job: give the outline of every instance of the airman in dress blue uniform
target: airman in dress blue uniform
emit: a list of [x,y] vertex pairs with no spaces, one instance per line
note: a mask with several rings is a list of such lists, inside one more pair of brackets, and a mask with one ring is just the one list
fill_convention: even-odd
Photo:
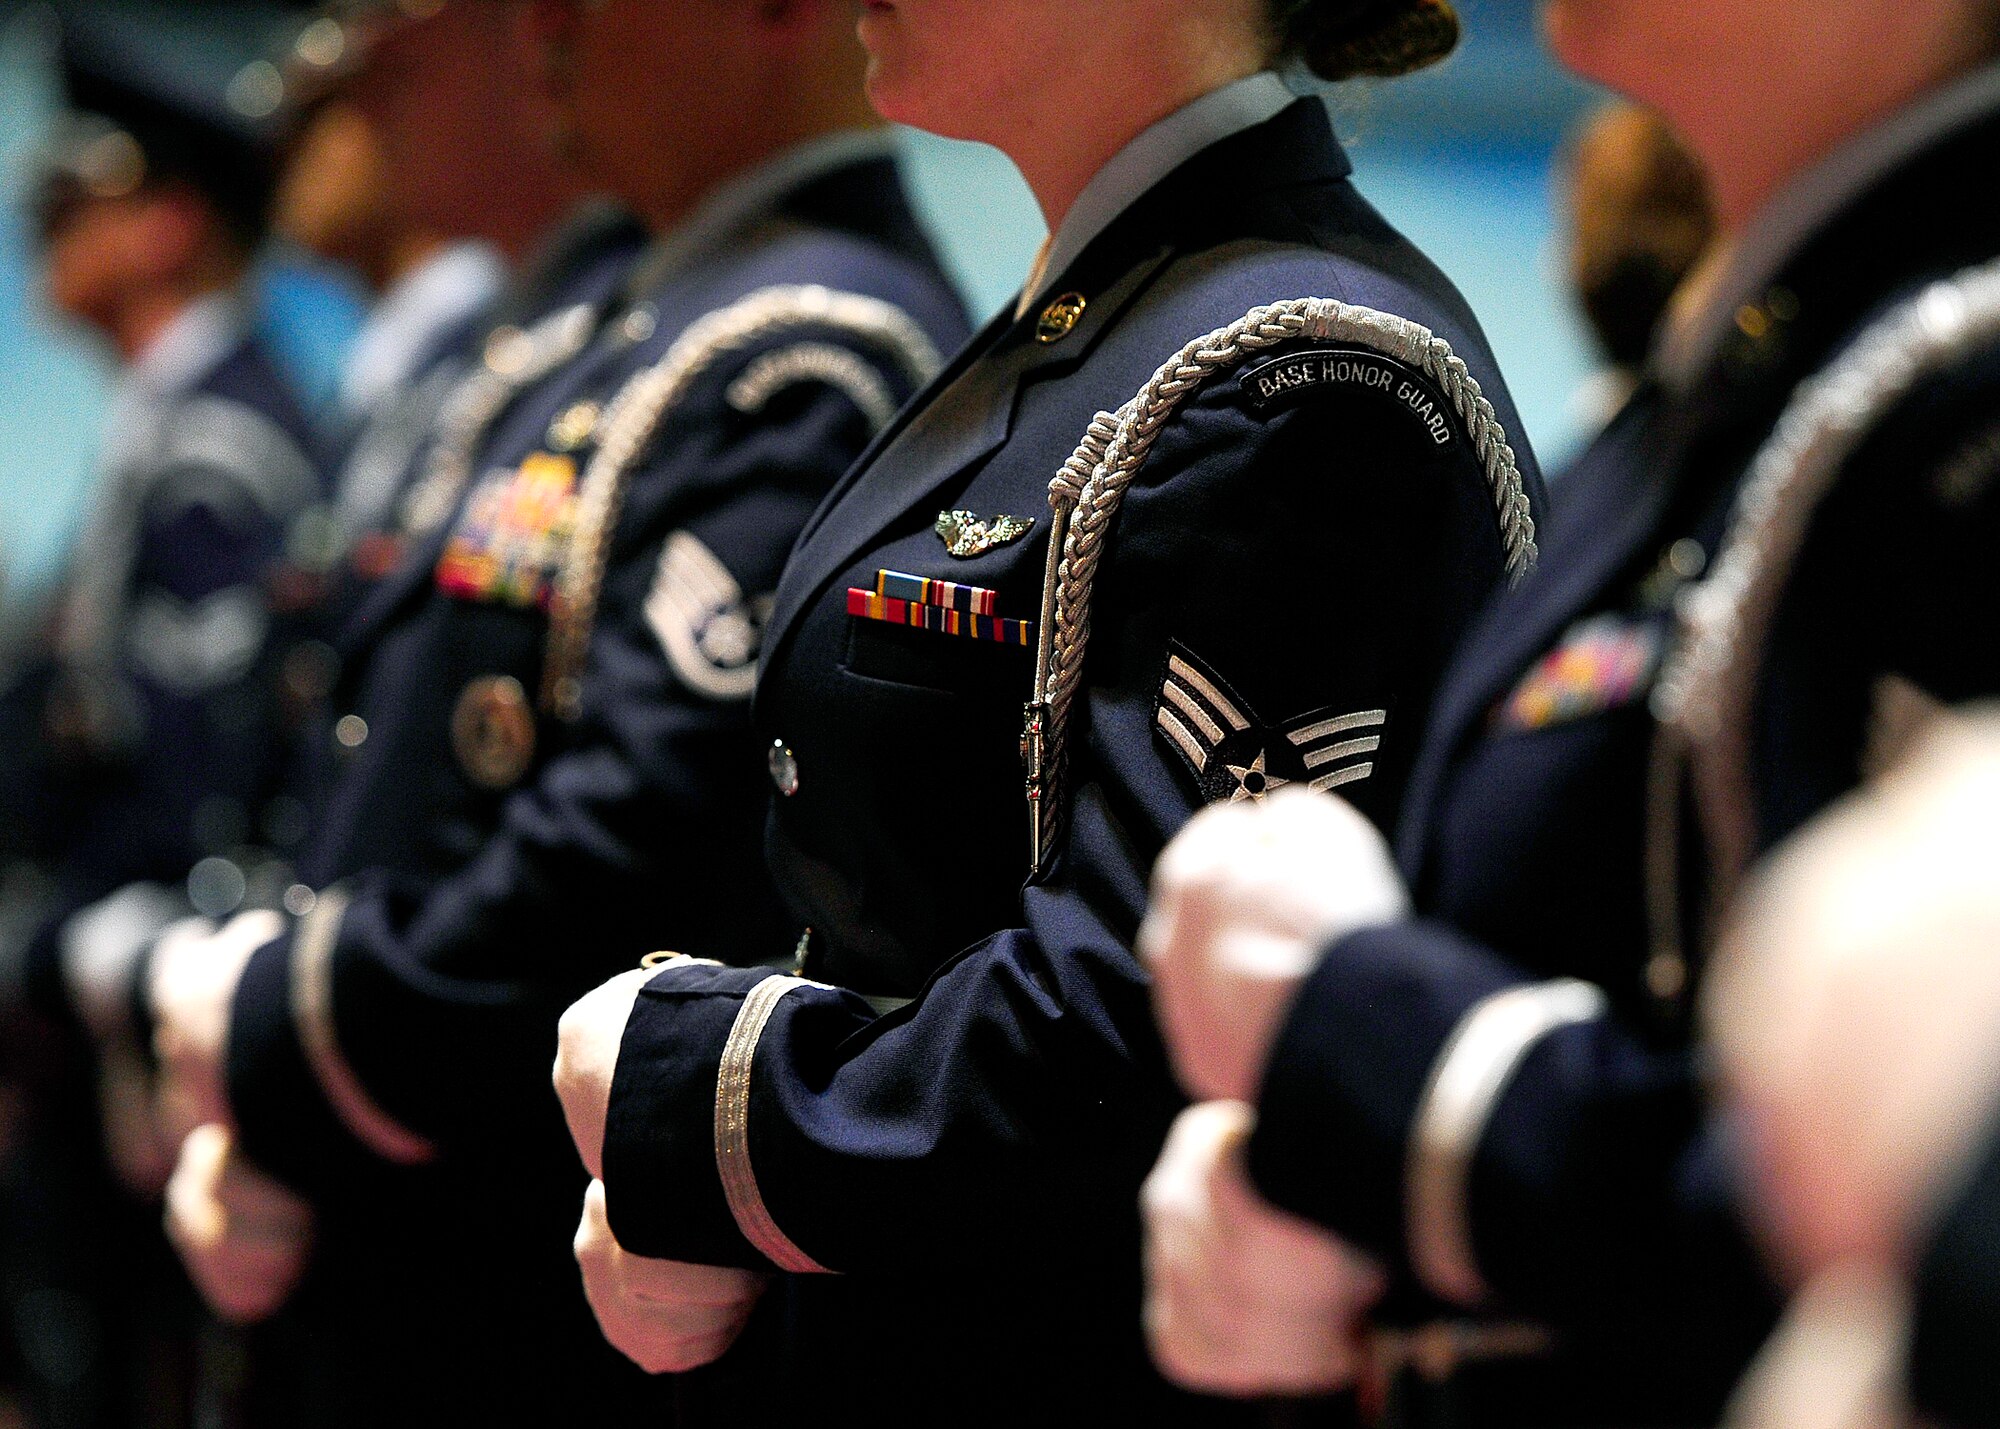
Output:
[[[262,235],[271,175],[270,133],[227,102],[227,73],[188,64],[159,23],[76,11],[62,20],[59,53],[67,110],[56,119],[32,201],[51,304],[107,341],[122,367],[105,428],[95,502],[62,597],[61,628],[43,676],[18,687],[31,705],[20,732],[44,758],[26,851],[46,865],[55,888],[37,933],[18,947],[21,999],[43,1036],[8,1029],[8,1057],[23,1056],[31,1110],[9,1179],[7,1309],[31,1314],[42,1334],[27,1365],[34,1412],[58,1423],[106,1421],[136,1395],[183,1403],[195,1308],[157,1231],[157,1211],[118,1193],[103,1161],[96,1078],[131,1089],[132,1053],[95,1063],[76,1030],[64,963],[128,956],[160,922],[186,910],[189,868],[197,897],[238,895],[232,851],[255,834],[280,751],[273,635],[285,612],[276,576],[296,521],[320,496],[306,418],[254,322],[245,277]],[[113,1138],[129,1188],[156,1191],[164,1166],[146,1138]],[[127,896],[73,917],[120,888]]]
[[[1745,1228],[1731,1128],[1704,1108],[1704,1053],[1685,1015],[1716,920],[1751,862],[1866,775],[1898,708],[1990,696],[2000,687],[1989,564],[1996,516],[1992,409],[2000,362],[1988,311],[2000,226],[1963,205],[1963,176],[1989,164],[2000,135],[2000,75],[1973,55],[1911,102],[1883,101],[1875,121],[1782,193],[1742,204],[1742,151],[1707,152],[1736,232],[1726,267],[1707,274],[1668,331],[1640,395],[1562,489],[1536,581],[1495,604],[1447,681],[1413,776],[1398,851],[1414,915],[1338,938],[1274,1031],[1248,1167],[1272,1203],[1332,1228],[1400,1274],[1390,1319],[1429,1330],[1384,1338],[1386,1358],[1405,1370],[1405,1414],[1460,1423],[1708,1423],[1776,1314],[1778,1295]],[[1717,8],[1703,23],[1757,25],[1755,13]]]
[[[598,294],[488,339],[479,371],[444,405],[438,433],[398,506],[414,537],[405,564],[364,596],[343,636],[329,740],[338,768],[317,802],[298,893],[281,934],[250,954],[230,1004],[223,1088],[241,1154],[314,1202],[319,1265],[301,1300],[339,1387],[299,1384],[291,1422],[612,1422],[642,1411],[574,1294],[565,1231],[580,1183],[547,1086],[556,1015],[579,991],[665,943],[718,947],[747,962],[791,947],[757,855],[768,788],[747,714],[762,628],[785,556],[810,513],[848,464],[964,336],[963,313],[905,199],[889,134],[827,123],[859,108],[859,59],[836,5],[717,7],[701,36],[665,4],[566,12],[561,77],[597,88],[565,96],[574,147],[655,228],[655,242]],[[731,43],[780,53],[799,132],[772,143],[770,96],[677,110],[638,138],[610,129],[602,86],[622,118],[678,43]],[[171,998],[158,1008],[168,1038],[178,1023]]]
[[[1213,801],[1256,800],[1286,783],[1342,789],[1386,823],[1400,804],[1435,676],[1485,594],[1532,563],[1538,480],[1483,336],[1451,285],[1358,196],[1321,101],[1296,100],[1272,72],[1263,34],[1243,44],[1244,78],[1221,78],[1109,153],[1062,220],[1017,310],[997,317],[858,465],[808,527],[778,589],[755,711],[775,796],[767,848],[800,948],[791,975],[686,960],[571,1011],[558,1075],[586,1161],[600,1174],[579,1246],[598,1247],[602,1211],[624,1255],[782,1274],[739,1347],[713,1369],[716,1418],[779,1423],[828,1412],[895,1422],[1182,1422],[1232,1411],[1174,1398],[1145,1368],[1137,1335],[1135,1191],[1179,1099],[1161,1062],[1132,948],[1151,858],[1192,812]],[[974,40],[900,10],[866,19],[882,106],[907,53],[933,55]],[[585,1276],[606,1325],[647,1313],[592,1276]],[[1049,38],[1033,26],[1004,45],[1028,52]],[[637,1336],[626,1351],[667,1364]]]

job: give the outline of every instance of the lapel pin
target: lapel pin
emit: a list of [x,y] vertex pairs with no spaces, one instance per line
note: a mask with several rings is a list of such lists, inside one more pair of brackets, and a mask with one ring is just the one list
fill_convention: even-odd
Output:
[[1041,344],[1052,344],[1060,341],[1074,330],[1087,308],[1087,299],[1081,293],[1069,292],[1057,297],[1043,309],[1037,320],[1036,337]]

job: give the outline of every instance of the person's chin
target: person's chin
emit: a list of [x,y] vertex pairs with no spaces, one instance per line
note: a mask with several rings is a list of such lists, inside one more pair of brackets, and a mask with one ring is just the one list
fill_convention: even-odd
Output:
[[877,52],[871,50],[866,79],[866,94],[871,105],[882,118],[890,122],[924,128],[924,106],[920,103],[917,88],[911,83],[906,70],[900,65]]

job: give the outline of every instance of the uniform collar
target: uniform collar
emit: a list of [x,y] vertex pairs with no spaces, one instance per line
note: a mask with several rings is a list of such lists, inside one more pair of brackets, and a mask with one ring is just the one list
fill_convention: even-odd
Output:
[[1056,380],[1080,367],[1179,250],[1236,237],[1245,212],[1261,212],[1260,196],[1300,187],[1344,182],[1351,170],[1320,100],[1295,99],[1264,122],[1218,138],[1158,179],[1062,268],[1048,268],[1060,286],[1085,298],[1057,330],[1044,332],[1036,318],[1016,319],[1007,309],[995,317],[898,416],[849,470],[806,527],[787,565],[765,633],[765,660],[777,660],[809,602],[855,555],[904,512],[924,509],[935,493],[1008,442],[1024,382]]
[[466,241],[447,245],[395,282],[379,301],[351,347],[341,380],[339,402],[343,416],[359,418],[392,392],[409,382],[440,335],[463,323],[498,294],[506,279],[506,263],[489,243]]
[[244,339],[250,329],[246,301],[234,290],[224,290],[201,297],[180,310],[126,372],[124,384],[136,395],[162,401],[196,387]]
[[838,130],[789,149],[714,189],[680,225],[655,240],[626,282],[626,298],[638,298],[663,286],[779,207],[785,196],[834,171],[871,160],[891,158],[896,147],[893,133],[887,129]]
[[1046,246],[1019,301],[1018,312],[1025,314],[1100,234],[1137,201],[1188,160],[1222,140],[1266,122],[1290,106],[1297,98],[1276,73],[1267,70],[1209,92],[1145,129],[1116,154],[1092,177]]
[[251,328],[247,303],[238,291],[231,289],[209,294],[185,306],[122,373],[114,390],[103,429],[105,433],[98,460],[101,467],[113,471],[144,459],[159,414],[195,390],[246,338]]
[[1671,315],[1654,356],[1653,369],[1669,392],[1687,392],[1715,359],[1734,328],[1739,310],[1760,296],[1817,234],[1880,182],[1946,136],[2000,109],[2000,64],[1986,66],[1918,100],[1841,147],[1787,185],[1731,246],[1716,255],[1688,288],[1689,298]]

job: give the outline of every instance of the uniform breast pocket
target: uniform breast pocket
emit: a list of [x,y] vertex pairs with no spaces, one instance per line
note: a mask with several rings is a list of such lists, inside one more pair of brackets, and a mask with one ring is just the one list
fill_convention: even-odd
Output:
[[1034,648],[951,635],[851,616],[841,665],[848,673],[866,679],[944,692],[985,694],[1008,692],[1024,703],[1031,695],[1035,654]]
[[1007,689],[1026,700],[1036,651],[1034,622],[1005,615],[1006,603],[995,589],[884,568],[866,585],[850,586],[843,597],[847,627],[841,665],[851,675],[898,685],[988,695]]

